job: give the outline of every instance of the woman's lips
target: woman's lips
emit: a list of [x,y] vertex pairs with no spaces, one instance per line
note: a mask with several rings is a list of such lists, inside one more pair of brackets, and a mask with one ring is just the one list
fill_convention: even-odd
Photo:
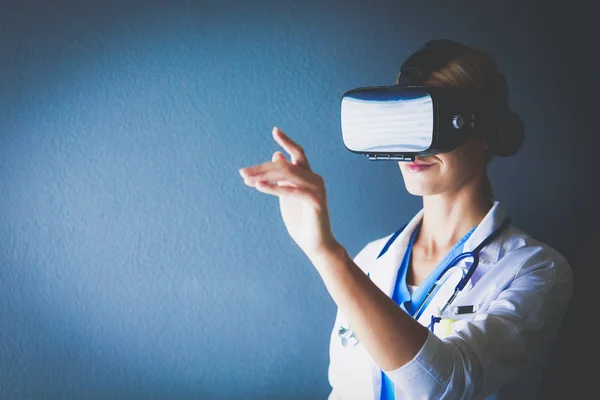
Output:
[[426,163],[422,161],[418,160],[415,160],[415,161],[407,163],[406,165],[406,169],[411,172],[421,172],[426,170],[436,164],[428,163]]

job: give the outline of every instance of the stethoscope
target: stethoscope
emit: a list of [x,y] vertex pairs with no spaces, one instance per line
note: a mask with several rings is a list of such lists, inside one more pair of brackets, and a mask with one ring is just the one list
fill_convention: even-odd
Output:
[[[417,310],[413,313],[412,317],[422,323],[427,322],[430,330],[433,331],[435,323],[439,322],[446,311],[461,291],[466,287],[478,266],[479,262],[479,254],[482,249],[499,235],[510,223],[509,218],[505,218],[502,224],[476,247],[472,251],[464,252],[455,257],[440,273]],[[355,345],[360,342],[350,327],[339,326],[338,335],[341,339],[341,343],[345,348],[349,344]],[[405,227],[403,227],[392,235],[377,258],[384,254]],[[459,266],[461,262],[469,259],[473,260],[468,268]],[[454,289],[450,292],[442,290],[446,285],[455,283]],[[432,311],[426,312],[429,306],[436,304],[444,306],[437,307]]]

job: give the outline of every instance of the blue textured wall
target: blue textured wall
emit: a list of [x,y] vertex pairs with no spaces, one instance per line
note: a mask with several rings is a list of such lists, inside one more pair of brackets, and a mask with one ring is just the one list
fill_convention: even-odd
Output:
[[493,52],[510,83],[512,107],[521,113],[528,127],[526,146],[516,158],[494,161],[490,173],[497,195],[521,227],[565,252],[574,261],[582,261],[580,238],[585,207],[592,203],[581,196],[583,183],[593,178],[576,149],[578,132],[570,126],[583,110],[568,100],[578,95],[555,48],[576,52],[553,22],[565,19],[564,9],[517,6],[506,10],[500,1],[457,8],[442,1],[419,5],[389,1],[152,2],[12,1],[0,3],[0,397],[8,399],[61,398],[252,399],[315,399],[327,396],[328,339],[336,308],[314,269],[287,235],[275,200],[244,186],[237,169],[268,160],[277,147],[269,133],[276,124],[304,146],[314,169],[323,175],[327,183],[333,229],[338,239],[353,255],[369,241],[392,232],[419,209],[419,200],[406,194],[396,163],[372,163],[343,149],[339,127],[340,94],[352,87],[392,83],[403,59],[425,41],[438,37],[451,37]]

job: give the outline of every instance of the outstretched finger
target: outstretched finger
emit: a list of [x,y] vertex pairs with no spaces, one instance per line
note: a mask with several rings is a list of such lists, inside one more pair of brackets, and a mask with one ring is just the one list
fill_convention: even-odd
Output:
[[312,190],[319,190],[322,184],[318,176],[311,171],[299,166],[283,161],[276,161],[275,163],[270,163],[257,172],[244,176],[244,179],[250,183],[261,181],[273,183],[283,183],[284,186],[292,186],[308,188]]
[[303,198],[307,200],[312,203],[315,208],[320,208],[320,204],[318,198],[313,191],[307,189],[296,187],[279,186],[277,185],[268,183],[268,182],[261,181],[256,183],[255,188],[261,192],[279,197],[296,197]]
[[306,156],[303,148],[291,139],[277,127],[274,127],[272,132],[273,136],[277,143],[283,147],[286,152],[290,154],[291,158],[292,164],[299,165],[310,169],[310,165]]

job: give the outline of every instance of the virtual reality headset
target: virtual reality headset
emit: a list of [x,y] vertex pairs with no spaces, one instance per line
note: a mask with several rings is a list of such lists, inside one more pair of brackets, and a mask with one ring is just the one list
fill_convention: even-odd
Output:
[[429,86],[421,84],[434,70],[441,68],[465,46],[449,40],[438,40],[427,43],[424,48],[413,55],[403,64],[397,85],[364,87],[349,90],[343,95],[341,103],[341,127],[343,142],[346,148],[354,153],[366,155],[373,160],[389,160],[412,161],[417,157],[452,151],[461,145],[471,133],[477,131],[484,135],[492,155],[511,156],[521,148],[524,137],[523,122],[517,114],[509,110],[507,100],[508,92],[504,78],[500,73],[493,89]]

